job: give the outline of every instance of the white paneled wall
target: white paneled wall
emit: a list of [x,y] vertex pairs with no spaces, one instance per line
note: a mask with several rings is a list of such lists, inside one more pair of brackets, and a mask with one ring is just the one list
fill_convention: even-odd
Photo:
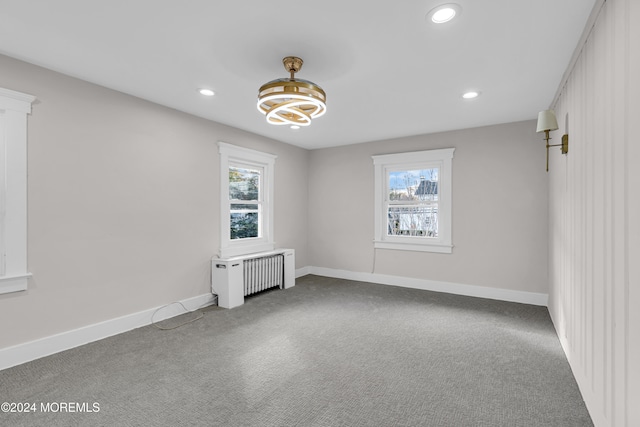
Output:
[[640,239],[638,233],[640,187],[639,126],[640,36],[637,29],[640,24],[640,0],[608,0],[597,4],[597,18],[559,94],[555,107],[560,129],[552,133],[553,143],[558,143],[563,134],[569,133],[569,154],[563,157],[558,148],[552,148],[549,178],[549,239],[550,309],[558,334],[596,426],[640,426],[639,368],[640,362],[640,339],[638,273]]

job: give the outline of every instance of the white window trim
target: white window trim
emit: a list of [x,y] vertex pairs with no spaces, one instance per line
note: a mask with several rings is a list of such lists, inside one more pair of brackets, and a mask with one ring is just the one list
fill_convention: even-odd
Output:
[[0,294],[27,290],[28,278],[32,276],[27,269],[27,114],[31,114],[31,104],[35,100],[34,96],[6,89],[0,87],[0,247]]
[[[273,219],[274,205],[274,169],[276,155],[262,152],[218,141],[220,157],[220,183],[221,230],[220,237],[221,241],[219,254],[220,258],[225,258],[259,252],[270,251],[275,248]],[[239,163],[258,166],[263,169],[264,173],[262,185],[263,187],[261,236],[257,238],[251,238],[236,240],[230,239],[229,173],[229,164]]]
[[[404,250],[443,253],[452,253],[452,161],[455,148],[442,149],[372,156],[374,164],[375,212],[374,248]],[[435,166],[439,168],[438,200],[438,238],[432,238],[405,236],[387,236],[387,224],[386,203],[389,192],[386,177],[388,170],[426,168]]]

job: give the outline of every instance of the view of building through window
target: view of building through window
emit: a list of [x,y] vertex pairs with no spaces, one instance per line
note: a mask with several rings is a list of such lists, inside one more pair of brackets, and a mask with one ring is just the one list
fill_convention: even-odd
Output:
[[388,190],[387,219],[387,235],[396,236],[438,237],[438,168],[430,168],[432,169],[389,171],[387,175]]

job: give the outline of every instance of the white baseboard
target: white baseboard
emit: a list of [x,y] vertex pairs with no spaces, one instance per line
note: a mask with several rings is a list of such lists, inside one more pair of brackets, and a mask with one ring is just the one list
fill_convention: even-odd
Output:
[[356,272],[320,267],[309,266],[297,271],[306,271],[310,274],[343,279],[368,282],[387,285],[404,287],[439,292],[483,298],[513,302],[521,303],[540,306],[547,306],[548,302],[548,294],[537,293],[479,286],[405,277],[361,272]]
[[[14,346],[0,349],[0,370],[4,369],[95,341],[137,328],[151,324],[153,315],[153,322],[164,320],[184,313],[184,309],[177,303],[154,308],[94,324]],[[211,294],[205,294],[179,301],[190,311],[213,304],[215,297]]]
[[298,269],[295,270],[295,277],[298,278],[309,274],[313,274],[309,271],[311,267],[306,266],[308,267],[305,267]]
[[[3,349],[0,349],[0,370],[4,369],[121,333],[150,324],[156,322],[170,318],[184,313],[184,309],[178,304],[154,308],[98,323]],[[309,274],[388,285],[506,301],[542,306],[547,306],[548,298],[547,294],[511,290],[403,277],[308,266],[295,270],[296,278]],[[211,294],[206,294],[180,301],[189,311],[212,304],[215,297]]]

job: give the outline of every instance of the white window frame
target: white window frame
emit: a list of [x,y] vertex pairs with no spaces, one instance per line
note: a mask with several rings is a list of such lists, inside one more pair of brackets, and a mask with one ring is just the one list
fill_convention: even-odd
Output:
[[[259,252],[270,251],[275,248],[274,237],[274,202],[274,174],[276,155],[262,152],[218,141],[220,157],[220,183],[221,230],[220,237],[221,241],[219,254],[220,258],[225,258]],[[261,178],[260,222],[258,227],[260,234],[257,238],[231,239],[230,222],[229,175],[229,166],[243,166],[257,168],[262,171]]]
[[[455,148],[441,149],[372,156],[374,164],[375,210],[375,219],[374,248],[444,253],[452,253],[453,248],[452,239],[452,162]],[[389,172],[401,170],[430,169],[439,168],[438,197],[438,237],[410,236],[391,236],[387,234],[388,221],[387,212],[389,199],[388,176]]]
[[35,99],[34,96],[6,89],[0,87],[0,294],[27,290],[28,279],[31,275],[27,268],[27,114],[31,114],[31,105]]

